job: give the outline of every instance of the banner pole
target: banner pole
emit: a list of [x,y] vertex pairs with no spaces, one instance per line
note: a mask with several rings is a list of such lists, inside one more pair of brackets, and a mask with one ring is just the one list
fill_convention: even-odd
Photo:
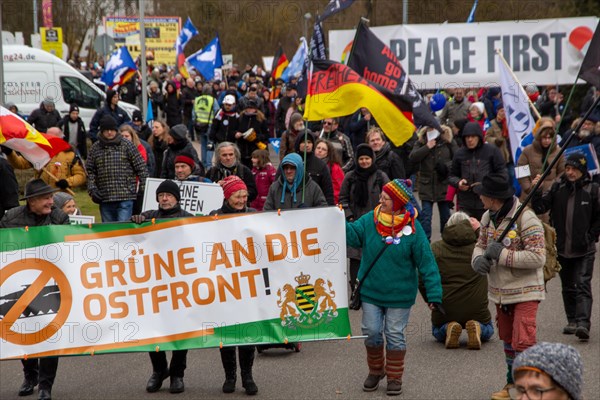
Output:
[[[582,126],[585,121],[600,102],[600,98],[599,96],[587,111],[572,133],[563,144],[555,158],[552,161],[548,167],[542,174],[539,180],[534,186],[529,194],[517,210],[511,219],[508,225],[509,227],[514,225],[525,208],[541,185],[544,180],[549,174],[552,169],[556,164],[566,149],[568,145]],[[505,229],[496,241],[501,243],[508,233],[510,229]]]

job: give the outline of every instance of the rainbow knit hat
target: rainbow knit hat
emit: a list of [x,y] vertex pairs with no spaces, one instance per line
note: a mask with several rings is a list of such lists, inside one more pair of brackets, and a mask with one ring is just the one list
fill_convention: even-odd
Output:
[[412,182],[409,180],[394,179],[383,186],[382,190],[389,195],[392,200],[393,204],[393,211],[395,212],[402,209],[406,207],[409,203],[412,197]]

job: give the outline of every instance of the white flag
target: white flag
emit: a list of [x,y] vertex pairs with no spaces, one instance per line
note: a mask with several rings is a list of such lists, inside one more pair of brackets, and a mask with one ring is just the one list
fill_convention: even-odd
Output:
[[532,142],[532,131],[535,125],[535,121],[531,113],[529,106],[528,98],[522,86],[514,79],[513,75],[499,55],[498,58],[498,68],[500,75],[500,81],[503,101],[508,127],[511,150],[515,164],[521,152],[523,147]]

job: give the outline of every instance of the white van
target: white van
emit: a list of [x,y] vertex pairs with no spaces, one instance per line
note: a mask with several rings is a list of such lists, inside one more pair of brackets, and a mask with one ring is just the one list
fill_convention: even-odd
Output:
[[[94,113],[103,103],[106,95],[100,89],[67,63],[55,56],[43,50],[22,45],[3,45],[4,65],[4,87],[5,101],[15,103],[20,113],[26,116],[39,107],[44,98],[49,97],[54,99],[58,112],[63,116],[69,113],[70,103],[76,103],[80,109],[80,116],[88,129]],[[121,101],[117,104],[130,115],[139,108]]]

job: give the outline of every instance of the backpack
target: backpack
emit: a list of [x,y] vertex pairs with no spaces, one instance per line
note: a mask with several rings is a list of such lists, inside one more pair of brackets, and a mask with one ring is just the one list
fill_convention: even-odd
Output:
[[[546,253],[546,260],[543,267],[544,279],[544,283],[546,283],[553,278],[560,272],[562,268],[558,260],[558,254],[556,244],[556,231],[552,226],[541,220],[544,231],[544,237]],[[522,217],[523,213],[521,213],[516,221],[518,229],[520,230]],[[527,206],[524,211],[529,210],[533,211]]]

